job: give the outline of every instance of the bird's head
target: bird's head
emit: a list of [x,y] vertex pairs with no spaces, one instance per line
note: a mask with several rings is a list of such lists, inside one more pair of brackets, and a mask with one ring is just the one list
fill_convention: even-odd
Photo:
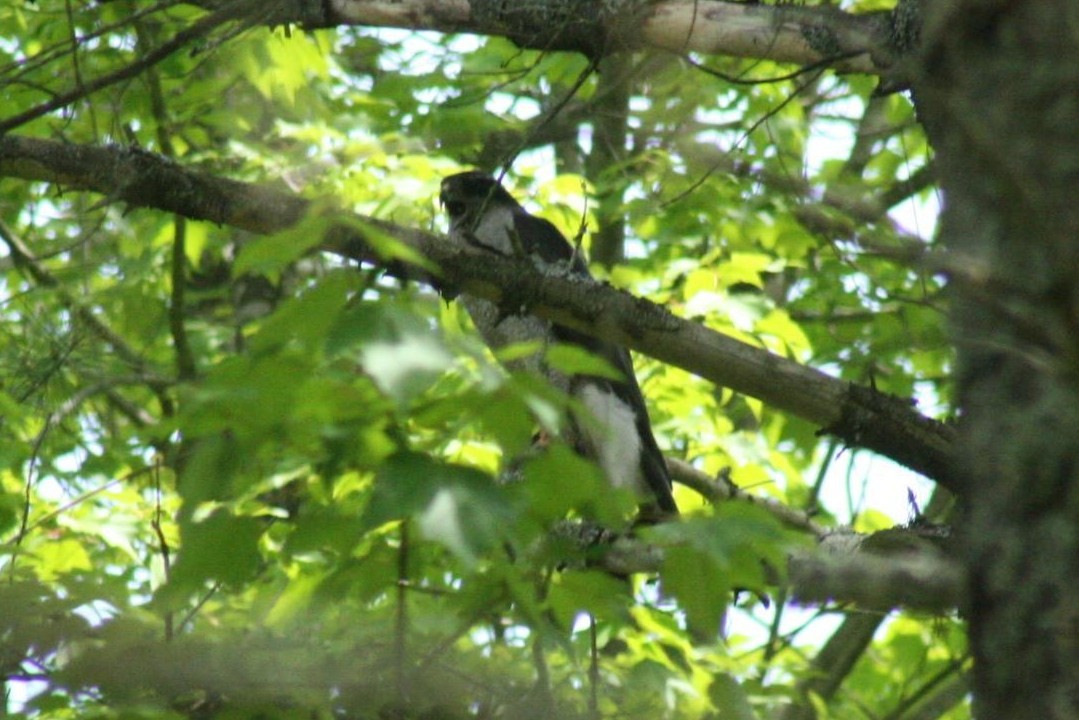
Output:
[[442,180],[439,198],[441,205],[445,208],[452,222],[457,223],[463,220],[471,222],[475,222],[482,211],[488,207],[507,204],[515,206],[517,203],[498,181],[485,172],[473,170],[451,175]]

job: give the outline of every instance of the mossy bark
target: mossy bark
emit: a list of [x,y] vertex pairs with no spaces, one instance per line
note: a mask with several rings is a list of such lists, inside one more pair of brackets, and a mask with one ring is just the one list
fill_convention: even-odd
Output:
[[979,718],[1079,718],[1079,139],[1079,6],[1072,0],[1029,2],[955,0],[934,5],[925,18],[915,97],[937,154],[945,206],[940,233],[948,248],[953,296],[953,331],[959,354],[957,381],[962,414],[960,447],[956,460],[967,511],[964,557],[970,576],[970,635],[975,664],[975,712]]

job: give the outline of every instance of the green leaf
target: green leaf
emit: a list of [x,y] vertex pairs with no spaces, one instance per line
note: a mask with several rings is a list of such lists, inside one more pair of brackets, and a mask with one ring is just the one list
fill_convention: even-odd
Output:
[[410,401],[429,387],[439,375],[449,367],[452,358],[440,342],[429,334],[407,334],[395,341],[370,343],[364,346],[361,353],[364,367],[381,389],[403,405],[407,405]]
[[346,216],[339,220],[345,225],[350,227],[357,231],[380,258],[387,261],[400,260],[437,275],[438,271],[437,266],[416,250],[387,232],[376,224],[354,216]]
[[191,590],[200,587],[207,582],[219,582],[229,585],[239,585],[253,578],[261,562],[258,544],[265,526],[263,522],[251,517],[236,516],[222,508],[198,522],[187,522],[181,525],[181,548],[175,565],[169,579],[169,585],[177,589]]
[[322,575],[309,573],[291,581],[270,609],[266,616],[265,621],[268,626],[275,628],[284,628],[295,624],[298,618],[309,617],[318,590],[324,579]]
[[312,287],[283,303],[274,313],[264,320],[250,341],[253,352],[267,353],[288,345],[301,345],[306,349],[313,349],[325,342],[337,323],[348,296],[348,292],[356,282],[355,274],[350,271],[338,270],[323,277]]
[[303,511],[295,520],[295,526],[286,541],[285,551],[293,555],[306,553],[331,548],[342,553],[347,553],[361,538],[361,525],[358,517],[343,515],[334,508],[314,507]]
[[187,512],[192,512],[200,503],[211,500],[222,500],[231,497],[234,480],[242,469],[241,452],[234,436],[226,433],[220,433],[200,440],[193,445],[190,456],[184,466],[179,489],[187,507]]
[[715,676],[709,688],[709,696],[722,718],[733,720],[760,720],[758,715],[751,706],[748,695],[740,683],[728,674],[722,673]]
[[[709,503],[686,486],[677,489],[683,517],[658,527],[630,527],[637,498],[612,490],[599,470],[559,439],[582,406],[538,376],[496,370],[477,340],[446,349],[454,315],[423,282],[382,277],[404,264],[435,270],[397,229],[434,234],[446,229],[438,182],[466,160],[489,168],[543,127],[560,150],[522,153],[504,183],[523,206],[572,237],[587,222],[584,245],[598,250],[602,228],[623,226],[625,258],[596,274],[691,320],[848,380],[921,401],[925,412],[954,415],[945,279],[892,253],[933,235],[939,190],[930,183],[872,223],[876,203],[930,170],[931,151],[907,96],[873,97],[876,78],[847,73],[809,87],[805,102],[789,102],[804,79],[734,84],[676,62],[606,57],[598,74],[580,52],[523,50],[505,37],[277,27],[236,33],[225,26],[100,95],[19,125],[25,139],[61,142],[64,155],[117,152],[120,186],[154,192],[129,207],[78,183],[5,179],[0,214],[6,239],[21,239],[56,285],[24,261],[0,263],[0,646],[13,715],[61,718],[352,717],[750,718],[783,716],[799,694],[835,614],[782,612],[777,636],[756,631],[777,619],[759,606],[729,612],[724,642],[712,644],[732,587],[761,589],[785,568],[792,536],[746,502]],[[712,475],[727,471],[745,491],[816,512],[815,520],[881,530],[908,519],[889,468],[845,476],[813,424],[656,360],[638,357],[638,374],[662,448]],[[4,116],[11,118],[93,80],[138,68],[138,58],[209,16],[206,4],[61,3],[0,2]],[[964,624],[953,617],[896,613],[837,688],[803,702],[821,718],[881,717],[953,696],[969,668]],[[658,583],[624,583],[592,570],[555,569],[570,553],[547,534],[584,517],[670,551]],[[305,195],[313,209],[291,229],[265,237],[223,224],[187,219],[185,258],[173,258],[177,201],[226,202],[237,182]],[[637,79],[621,99],[634,150],[622,161],[603,158],[597,103],[625,73]],[[579,348],[526,343],[493,353],[501,364],[534,353],[563,373],[618,378],[615,368]],[[712,56],[708,68],[749,80],[789,75],[790,68],[767,59]],[[366,241],[361,265],[324,251],[340,227]],[[246,285],[265,281],[276,291],[272,313],[256,316],[241,303]],[[854,0],[843,11],[887,11],[896,0]],[[597,616],[595,668],[582,612]],[[172,158],[169,173],[146,176],[158,151]],[[194,357],[196,372],[177,381],[181,350]],[[190,170],[208,182],[164,188]],[[970,717],[963,701],[943,713],[948,720]],[[174,638],[164,643],[168,609]]]
[[457,413],[476,418],[484,433],[496,441],[503,452],[503,464],[510,463],[530,450],[537,425],[536,415],[543,413],[549,417],[540,419],[554,420],[544,424],[548,426],[560,419],[557,408],[533,392],[537,384],[521,378],[512,383],[500,385],[494,392],[477,394],[462,398],[457,408]]
[[685,611],[687,625],[692,635],[700,642],[709,643],[718,641],[722,622],[733,589],[719,562],[701,550],[692,547],[678,546],[667,549],[661,571],[662,582],[665,590],[678,599],[680,607]]
[[622,527],[636,508],[636,501],[629,491],[613,491],[598,467],[559,442],[546,449],[536,457],[529,459],[524,466],[524,482],[520,489],[527,496],[529,509],[545,524],[561,519],[574,512],[608,527]]
[[357,350],[366,371],[380,389],[404,407],[425,390],[452,364],[453,358],[446,349],[439,335],[411,314],[391,306],[382,306],[371,303],[360,303],[343,312],[327,335],[326,349],[333,356],[352,348]]
[[286,268],[322,242],[333,221],[331,217],[319,213],[316,206],[312,205],[306,215],[296,224],[282,231],[268,235],[253,238],[243,245],[232,269],[233,276],[237,278],[249,273],[264,275],[276,280]]
[[472,563],[506,536],[505,526],[515,516],[510,506],[489,477],[472,469],[440,462],[418,453],[401,452],[389,458],[377,474],[374,493],[361,521],[363,528],[374,528],[391,521],[413,518],[424,537],[444,545],[466,563]]
[[34,549],[34,555],[37,561],[38,575],[43,581],[54,581],[59,577],[73,572],[91,570],[93,566],[90,557],[82,543],[72,539],[64,539],[53,542],[45,543]]
[[633,601],[629,581],[615,577],[600,571],[574,571],[564,573],[551,585],[547,599],[552,612],[563,627],[571,627],[578,614],[585,611],[600,621],[613,621],[618,625],[630,623],[629,609]]
[[586,375],[615,380],[625,381],[624,374],[617,369],[607,360],[592,353],[586,349],[576,345],[556,344],[547,349],[545,359],[548,366],[567,375]]

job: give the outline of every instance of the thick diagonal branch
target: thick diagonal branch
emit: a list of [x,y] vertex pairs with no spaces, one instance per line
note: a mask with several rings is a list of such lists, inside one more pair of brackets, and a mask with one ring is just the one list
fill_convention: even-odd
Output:
[[[526,309],[540,316],[626,346],[818,424],[848,444],[871,449],[950,487],[950,458],[954,432],[951,427],[921,416],[908,402],[835,379],[818,370],[733,339],[697,323],[677,317],[656,304],[602,284],[574,278],[542,275],[529,263],[492,255],[477,263],[474,251],[457,246],[442,236],[342,212],[342,220],[324,240],[322,249],[388,267],[391,271],[447,289],[461,291],[499,303],[508,309]],[[68,187],[102,193],[113,201],[157,209],[262,233],[284,229],[296,223],[312,207],[306,200],[269,189],[190,171],[158,155],[119,147],[76,146],[11,136],[0,138],[0,176],[49,181]],[[437,274],[401,260],[385,263],[364,237],[369,232],[388,234],[417,252],[440,270]]]

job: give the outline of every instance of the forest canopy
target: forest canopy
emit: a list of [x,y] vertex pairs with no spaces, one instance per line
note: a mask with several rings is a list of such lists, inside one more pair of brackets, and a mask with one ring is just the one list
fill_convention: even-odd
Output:
[[[938,168],[907,88],[910,17],[872,0],[817,6],[722,3],[569,3],[359,2],[73,2],[17,0],[0,7],[0,661],[4,713],[14,717],[667,718],[970,718],[965,570],[953,559],[956,391],[944,280],[952,270],[937,244]],[[456,298],[463,291],[630,348],[655,435],[672,473],[679,518],[635,527],[632,494],[612,491],[595,465],[560,440],[575,400],[534,374],[508,371],[501,362],[537,348],[489,351]],[[595,283],[543,272],[523,257],[480,257],[450,239],[438,195],[442,178],[470,167],[492,172],[529,212],[549,220],[588,257]],[[603,374],[611,368],[576,346],[559,346],[544,361],[566,374]]]

